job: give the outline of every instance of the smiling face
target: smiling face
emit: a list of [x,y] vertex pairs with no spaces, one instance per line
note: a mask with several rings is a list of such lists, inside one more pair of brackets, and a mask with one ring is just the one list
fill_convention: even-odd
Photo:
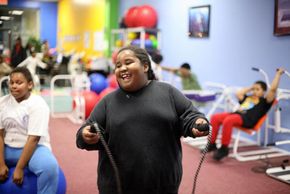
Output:
[[15,98],[17,102],[20,102],[26,99],[30,96],[30,91],[32,90],[33,86],[33,82],[27,80],[23,73],[19,72],[14,72],[16,73],[11,73],[10,78],[9,87],[11,95]]
[[125,90],[125,91],[132,92],[136,91],[140,89],[146,85],[148,81],[148,77],[147,73],[149,68],[149,64],[142,64],[139,58],[137,58],[135,54],[132,50],[128,49],[127,49],[120,51],[117,57],[115,68],[115,72],[117,80],[121,88]]

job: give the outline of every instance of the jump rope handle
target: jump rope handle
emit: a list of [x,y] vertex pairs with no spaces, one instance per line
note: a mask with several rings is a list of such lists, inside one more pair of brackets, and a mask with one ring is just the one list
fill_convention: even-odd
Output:
[[197,129],[202,132],[209,131],[210,129],[210,125],[207,123],[203,124],[195,124],[194,123],[193,128]]
[[91,123],[90,130],[88,130],[92,133],[101,133],[101,131],[97,123],[93,123],[92,125]]

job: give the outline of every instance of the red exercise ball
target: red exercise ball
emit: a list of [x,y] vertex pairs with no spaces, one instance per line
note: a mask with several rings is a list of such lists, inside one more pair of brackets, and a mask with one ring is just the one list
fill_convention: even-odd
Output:
[[157,21],[157,13],[154,8],[148,5],[144,5],[140,7],[139,7],[137,12],[136,14],[135,27],[139,27],[152,28],[156,27]]
[[120,50],[116,49],[112,52],[112,53],[111,57],[113,65],[114,64],[116,64],[116,63],[118,52]]
[[110,74],[112,75],[109,75],[107,79],[108,79],[109,87],[114,88],[118,88],[119,86],[117,81],[116,76],[115,74]]
[[81,106],[81,102],[80,98],[82,98],[85,104],[84,103],[85,114],[85,118],[86,120],[89,116],[94,107],[98,102],[100,98],[99,97],[95,92],[87,90],[88,91],[83,91],[81,92],[81,96],[79,97],[78,98],[76,94],[74,94],[73,105],[73,110],[79,109],[77,110],[79,110]]
[[85,118],[87,119],[89,116],[91,112],[95,106],[98,102],[99,101],[99,97],[95,92],[91,91],[83,91],[82,94],[85,100]]
[[109,87],[105,89],[100,93],[99,98],[100,96],[100,100],[101,99],[107,95],[108,94],[116,90],[116,88]]
[[136,27],[136,15],[138,11],[138,7],[136,6],[132,6],[134,7],[129,8],[125,14],[124,21],[126,26],[129,27]]

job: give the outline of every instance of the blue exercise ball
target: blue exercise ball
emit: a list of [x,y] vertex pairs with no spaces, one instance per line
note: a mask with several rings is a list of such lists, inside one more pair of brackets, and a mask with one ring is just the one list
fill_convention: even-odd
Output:
[[140,39],[134,39],[131,43],[131,45],[140,47],[141,41]]
[[108,82],[106,78],[106,77],[101,74],[97,73],[94,73],[89,76],[90,78],[91,83],[90,90],[96,92],[98,94],[102,92],[106,87],[107,89],[108,83]]
[[20,186],[18,186],[14,183],[13,182],[12,176],[15,169],[15,167],[9,169],[9,176],[7,180],[5,182],[1,183],[0,184],[0,193],[3,194],[26,194],[36,194],[37,192],[37,179],[36,175],[31,172],[26,168],[24,170],[24,177],[23,184]]
[[57,194],[64,194],[66,193],[66,189],[67,185],[65,176],[62,170],[61,169],[60,167],[59,169],[59,176],[58,185]]
[[[37,194],[37,176],[26,168],[24,170],[24,177],[23,184],[20,186],[16,185],[13,181],[12,176],[15,169],[15,167],[13,167],[9,169],[9,175],[7,180],[3,182],[0,183],[0,193],[3,194]],[[66,192],[66,180],[62,170],[60,168],[59,171],[59,178],[58,185],[57,194],[65,194]]]
[[153,44],[152,40],[148,39],[146,39],[145,42],[145,48],[153,48]]

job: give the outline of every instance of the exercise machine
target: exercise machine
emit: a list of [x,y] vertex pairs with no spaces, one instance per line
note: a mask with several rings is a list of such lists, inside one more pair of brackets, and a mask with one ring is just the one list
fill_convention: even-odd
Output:
[[[57,75],[52,78],[50,84],[50,106],[51,116],[54,118],[67,118],[73,122],[74,123],[81,124],[84,122],[85,118],[85,100],[83,96],[82,95],[82,91],[91,89],[90,88],[90,83],[89,78],[85,75],[80,74],[82,75]],[[55,109],[56,87],[56,82],[61,80],[62,81],[67,81],[70,83],[71,87],[68,88],[70,89],[68,93],[62,94],[65,96],[72,96],[75,107],[74,106],[71,112],[61,113],[57,113]]]
[[[289,163],[289,160],[285,160],[284,159],[281,165],[277,167],[273,167],[269,168],[266,170],[266,174],[270,177],[288,184],[290,184],[290,166],[288,166],[284,165]],[[281,121],[281,114],[283,109],[278,104],[274,112],[274,124],[271,124],[267,123],[268,131],[269,129],[273,129],[276,133],[290,133],[290,129],[282,126]],[[283,89],[279,88],[277,96],[277,100],[280,101],[285,100],[289,100],[290,98],[290,90],[288,89]],[[267,143],[267,146],[277,146],[286,144],[290,144],[290,140],[280,140],[282,141],[278,141],[271,143]],[[287,71],[283,72],[290,78],[290,73]],[[268,132],[267,135],[268,137]]]
[[[227,112],[231,112],[237,109],[239,105],[237,101],[234,97],[235,93],[240,87],[229,87],[225,85],[220,83],[210,82],[206,82],[205,86],[206,90],[182,90],[183,94],[195,103],[199,104],[203,102],[204,108],[211,106],[210,107],[208,111],[204,110],[203,111],[201,107],[197,107],[200,111],[205,113],[206,117],[206,118],[210,119],[211,115],[217,111],[217,110],[221,110]],[[184,142],[194,147],[196,147],[200,149],[203,149],[207,143],[207,138],[205,137],[196,138],[196,139],[189,137],[183,139],[183,143]],[[219,137],[217,143],[219,144]]]
[[5,82],[7,83],[9,79],[9,76],[5,76],[1,78],[0,81],[0,97],[4,95],[3,90],[2,92],[3,88],[4,87],[2,87]]
[[[262,159],[268,158],[279,157],[289,155],[289,153],[274,146],[270,146],[266,143],[268,142],[268,137],[269,129],[273,129],[277,132],[283,132],[287,131],[290,132],[290,129],[281,128],[281,108],[279,108],[279,102],[283,99],[290,99],[290,90],[278,88],[277,93],[277,97],[273,105],[274,110],[275,108],[274,120],[275,124],[273,125],[269,124],[268,114],[261,118],[254,128],[250,129],[240,127],[236,127],[238,130],[233,148],[233,152],[230,156],[235,158],[239,161],[246,161]],[[241,152],[238,152],[240,135],[242,131],[249,135],[253,135],[257,134],[256,145],[261,145],[261,129],[264,122],[265,122],[265,129],[264,144],[260,147],[254,150]],[[254,67],[251,69],[258,72],[263,75],[267,85],[270,87],[269,79],[267,74],[264,70],[259,68]],[[286,76],[290,74],[286,71]]]

